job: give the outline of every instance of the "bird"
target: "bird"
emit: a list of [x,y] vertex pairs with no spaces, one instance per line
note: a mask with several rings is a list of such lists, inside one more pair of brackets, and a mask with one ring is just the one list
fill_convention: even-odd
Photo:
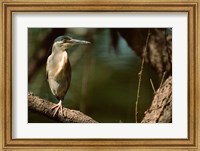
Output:
[[70,86],[71,78],[71,65],[69,59],[68,53],[67,52],[69,49],[71,47],[78,44],[90,44],[90,42],[88,41],[73,39],[72,37],[65,35],[61,35],[63,36],[58,36],[54,41],[51,48],[51,53],[49,57],[47,58],[46,69],[46,74],[48,83],[52,93],[57,99],[59,101],[58,104],[54,105],[53,106],[51,109],[54,110],[53,117],[57,114],[55,113],[59,113],[59,109],[61,112],[61,114],[63,114],[62,103],[64,100],[64,98]]

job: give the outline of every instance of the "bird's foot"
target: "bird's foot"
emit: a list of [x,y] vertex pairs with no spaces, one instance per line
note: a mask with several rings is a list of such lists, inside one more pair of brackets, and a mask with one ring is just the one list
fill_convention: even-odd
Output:
[[60,102],[52,107],[51,109],[54,110],[55,108],[55,111],[53,115],[53,118],[55,116],[57,112],[59,112],[60,109],[61,113],[62,114],[63,114],[62,105],[62,101],[60,99]]

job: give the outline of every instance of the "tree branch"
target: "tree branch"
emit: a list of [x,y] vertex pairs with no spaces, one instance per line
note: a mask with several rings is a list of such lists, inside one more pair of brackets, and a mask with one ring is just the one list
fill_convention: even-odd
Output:
[[150,34],[150,29],[148,29],[148,33],[146,41],[146,44],[143,52],[143,56],[141,66],[141,68],[138,74],[138,79],[139,79],[138,83],[137,94],[136,100],[135,111],[135,120],[137,124],[138,122],[138,104],[140,95],[140,91],[142,78],[143,68],[144,68],[145,56],[147,53],[147,48],[149,39],[151,32]]
[[60,114],[60,112],[54,117],[53,118],[53,113],[54,113],[51,108],[55,104],[51,102],[40,98],[38,96],[34,96],[33,93],[29,92],[28,95],[28,109],[34,111],[39,112],[39,113],[44,115],[49,118],[50,118],[59,122],[68,123],[98,123],[90,117],[79,111],[75,110],[73,110],[63,107],[63,115]]
[[145,110],[145,115],[141,123],[171,123],[172,121],[172,78],[173,77],[169,76],[156,92],[153,100],[152,103],[151,107],[146,111]]

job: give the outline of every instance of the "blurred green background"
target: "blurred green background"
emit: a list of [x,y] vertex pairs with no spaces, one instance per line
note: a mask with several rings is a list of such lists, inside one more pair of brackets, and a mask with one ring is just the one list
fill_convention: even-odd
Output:
[[[124,39],[119,34],[119,38],[118,46],[115,50],[112,43],[112,38],[110,33],[110,29],[104,28],[70,28],[66,29],[57,29],[76,39],[91,41],[91,45],[82,45],[74,46],[68,51],[69,57],[72,67],[72,75],[71,84],[63,102],[63,106],[72,109],[79,110],[99,122],[104,123],[135,123],[135,106],[138,82],[138,72],[140,71],[141,63],[141,58],[137,56],[133,50],[129,47]],[[28,90],[40,97],[58,104],[58,102],[51,92],[46,77],[46,59],[44,59],[36,66],[37,70],[32,70],[38,59],[46,54],[50,55],[51,52],[47,52],[50,47],[51,47],[52,43],[44,41],[45,37],[51,34],[56,29],[48,28],[28,28],[28,53],[29,73],[31,76],[29,77]],[[153,91],[149,80],[152,78],[155,88],[157,88],[160,80],[156,72],[147,64],[145,64],[142,79],[140,94],[140,98],[138,106],[138,122],[142,120],[144,113],[149,107],[153,98]],[[39,114],[28,111],[28,123],[35,123],[56,122]]]

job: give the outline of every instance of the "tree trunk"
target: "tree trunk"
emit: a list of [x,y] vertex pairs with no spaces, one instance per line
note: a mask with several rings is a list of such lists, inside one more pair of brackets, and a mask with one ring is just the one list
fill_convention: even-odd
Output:
[[171,123],[172,121],[172,78],[173,77],[169,76],[164,83],[156,92],[153,100],[152,103],[151,107],[145,112],[145,115],[141,123]]

